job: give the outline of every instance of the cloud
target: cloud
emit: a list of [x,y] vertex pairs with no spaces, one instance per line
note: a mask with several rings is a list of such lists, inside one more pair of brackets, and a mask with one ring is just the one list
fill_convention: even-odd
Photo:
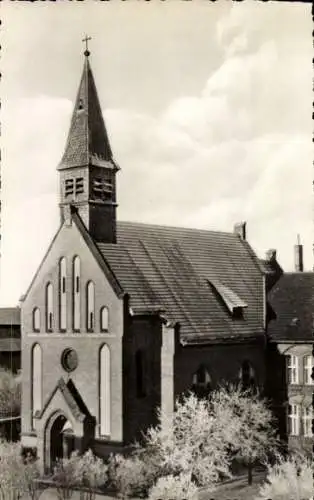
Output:
[[[279,39],[272,24],[268,30],[270,18],[265,9],[257,21],[252,22],[249,10],[231,9],[230,14],[222,19],[217,28],[217,41],[225,50],[220,63],[210,75],[199,93],[174,99],[157,114],[128,109],[106,109],[104,114],[113,150],[122,169],[118,179],[119,218],[123,219],[230,231],[236,221],[247,219],[249,240],[261,256],[268,247],[278,247],[280,262],[287,268],[291,268],[296,233],[300,233],[306,247],[306,265],[311,268],[312,171],[311,167],[312,151],[310,140],[312,126],[309,108],[311,100],[311,42],[309,37],[308,54],[294,49],[290,52],[290,40],[283,26]],[[2,297],[13,303],[26,288],[58,225],[58,179],[55,169],[61,157],[69,124],[72,104],[67,100],[41,96],[8,103],[4,157],[4,186],[8,188],[4,195],[5,200],[3,254],[1,282]]]

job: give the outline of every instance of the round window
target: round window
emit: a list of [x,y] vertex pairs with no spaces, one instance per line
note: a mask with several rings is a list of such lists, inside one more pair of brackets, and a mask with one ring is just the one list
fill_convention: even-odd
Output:
[[64,369],[69,372],[73,371],[77,368],[78,364],[78,358],[77,354],[75,350],[71,348],[68,348],[63,351],[61,358],[61,363]]

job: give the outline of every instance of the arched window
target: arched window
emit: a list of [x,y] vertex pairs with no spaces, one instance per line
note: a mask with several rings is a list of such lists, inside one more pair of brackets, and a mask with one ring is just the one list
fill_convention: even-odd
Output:
[[136,393],[138,398],[142,398],[146,396],[145,377],[145,363],[144,354],[142,350],[138,350],[136,353],[135,357],[136,379]]
[[53,329],[53,287],[51,283],[48,283],[46,287],[46,330],[50,333]]
[[100,311],[100,325],[101,331],[108,331],[109,329],[109,312],[107,307],[105,306],[103,306]]
[[211,378],[208,370],[203,364],[201,365],[200,365],[197,371],[193,374],[192,385],[192,389],[195,394],[199,397],[204,397],[208,395],[211,389]]
[[40,311],[38,307],[35,307],[33,310],[33,330],[37,332],[40,331]]
[[100,434],[103,436],[109,436],[111,431],[111,389],[110,376],[111,372],[110,363],[110,352],[109,348],[106,344],[101,347],[99,359],[100,387],[99,403],[100,405]]
[[67,310],[66,305],[67,307],[66,298],[67,300],[66,291],[66,260],[64,257],[59,260],[59,298],[60,302],[59,307],[59,322],[60,330],[66,330],[66,322]]
[[240,383],[244,389],[254,388],[255,386],[255,373],[253,368],[249,361],[245,360],[244,360],[241,367],[239,374]]
[[32,395],[32,415],[34,416],[37,411],[42,409],[42,349],[39,344],[35,344],[32,349],[32,383],[31,387]]
[[80,289],[81,285],[80,280],[80,259],[77,255],[73,260],[73,330],[80,330]]
[[95,303],[94,305],[95,300],[95,296],[94,283],[91,281],[89,281],[86,288],[86,295],[87,301],[86,308],[86,312],[87,318],[86,316],[87,324],[87,330],[92,331],[94,328],[94,321]]

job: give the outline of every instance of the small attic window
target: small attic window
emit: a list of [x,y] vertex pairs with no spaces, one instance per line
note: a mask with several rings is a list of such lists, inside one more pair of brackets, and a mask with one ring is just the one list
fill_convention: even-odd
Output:
[[80,110],[84,109],[84,104],[82,99],[80,99],[79,102],[78,106],[78,110]]
[[213,287],[216,292],[220,297],[227,308],[231,314],[233,318],[238,319],[242,319],[243,315],[244,309],[248,307],[247,303],[243,300],[232,290],[217,280],[209,280],[210,285]]
[[291,321],[291,326],[295,326],[299,325],[300,321],[298,317],[294,317]]

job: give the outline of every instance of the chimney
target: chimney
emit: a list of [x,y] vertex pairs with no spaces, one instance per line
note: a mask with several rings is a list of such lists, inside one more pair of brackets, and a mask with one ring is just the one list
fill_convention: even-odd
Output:
[[246,240],[246,222],[239,222],[241,223],[236,223],[234,226],[234,233],[239,235],[239,236],[242,240]]
[[300,236],[298,233],[297,238],[297,243],[294,247],[294,255],[295,271],[298,272],[303,272],[304,268],[303,263],[303,246],[300,241]]
[[269,249],[266,253],[266,259],[268,262],[275,261],[276,261],[277,254],[277,250],[275,249]]

